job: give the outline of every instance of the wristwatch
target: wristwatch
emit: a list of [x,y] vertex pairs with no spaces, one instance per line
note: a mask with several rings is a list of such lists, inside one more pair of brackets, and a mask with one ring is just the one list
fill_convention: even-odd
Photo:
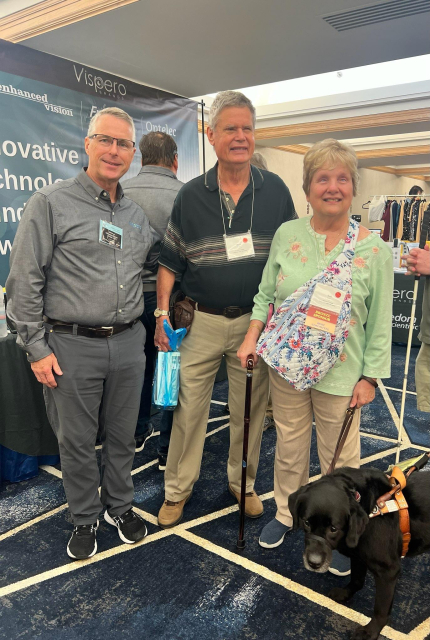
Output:
[[157,308],[156,308],[154,312],[154,316],[157,318],[163,316],[168,316],[170,315],[170,311]]

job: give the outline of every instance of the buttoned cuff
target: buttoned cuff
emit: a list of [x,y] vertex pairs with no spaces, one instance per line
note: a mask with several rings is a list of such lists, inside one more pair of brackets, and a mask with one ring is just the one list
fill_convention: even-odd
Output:
[[35,342],[30,345],[25,345],[24,348],[27,355],[27,359],[30,363],[38,361],[48,356],[53,353],[44,338]]

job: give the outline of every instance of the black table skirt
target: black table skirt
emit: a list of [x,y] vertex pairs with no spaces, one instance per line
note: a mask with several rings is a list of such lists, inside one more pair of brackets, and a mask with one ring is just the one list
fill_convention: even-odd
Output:
[[0,444],[16,452],[32,456],[49,455],[58,454],[58,444],[46,415],[42,386],[36,379],[26,358],[26,354],[16,345],[16,336],[11,334],[6,337],[0,339]]

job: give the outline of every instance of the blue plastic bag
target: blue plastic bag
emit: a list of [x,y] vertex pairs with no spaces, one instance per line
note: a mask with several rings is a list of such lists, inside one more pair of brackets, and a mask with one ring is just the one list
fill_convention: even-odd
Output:
[[163,325],[166,333],[169,339],[169,345],[172,350],[167,352],[158,352],[153,384],[152,397],[152,403],[156,408],[173,411],[177,406],[179,390],[180,352],[177,350],[186,334],[186,329],[182,328],[174,331],[165,319]]

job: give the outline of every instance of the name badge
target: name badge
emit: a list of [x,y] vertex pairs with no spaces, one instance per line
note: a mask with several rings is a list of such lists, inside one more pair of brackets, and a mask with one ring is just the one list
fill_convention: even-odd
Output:
[[305,325],[323,331],[334,334],[337,321],[345,296],[345,292],[329,285],[318,283],[315,287],[314,292],[311,298],[309,308],[306,317]]
[[241,234],[227,235],[223,236],[228,260],[233,260],[255,256],[255,254],[251,232]]
[[123,229],[120,228],[106,221],[100,220],[99,241],[100,243],[113,249],[117,249],[122,250],[123,246]]

